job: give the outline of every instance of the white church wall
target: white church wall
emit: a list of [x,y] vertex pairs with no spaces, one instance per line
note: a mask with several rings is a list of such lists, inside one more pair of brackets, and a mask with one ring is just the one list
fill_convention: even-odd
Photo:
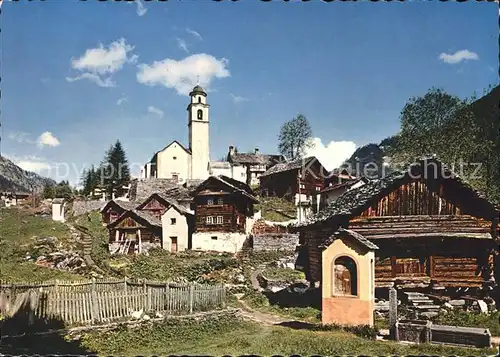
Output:
[[190,156],[178,143],[174,142],[161,152],[157,153],[157,178],[172,179],[176,174],[180,183],[182,183],[189,178],[189,166]]

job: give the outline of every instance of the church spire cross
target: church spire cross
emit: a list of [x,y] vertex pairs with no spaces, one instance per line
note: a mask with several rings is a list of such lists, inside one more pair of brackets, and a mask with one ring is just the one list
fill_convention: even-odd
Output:
[[197,76],[197,85],[199,86],[200,85],[199,76],[198,74]]

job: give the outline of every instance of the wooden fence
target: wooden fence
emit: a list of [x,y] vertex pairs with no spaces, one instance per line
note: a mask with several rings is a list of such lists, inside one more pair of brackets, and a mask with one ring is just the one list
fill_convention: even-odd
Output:
[[196,312],[213,310],[225,307],[226,292],[223,285],[178,284],[166,282],[153,281],[121,280],[97,280],[93,279],[89,281],[65,282],[56,281],[39,283],[0,283],[0,298],[7,299],[12,307],[23,293],[29,292],[36,302],[30,314],[43,319],[57,319],[70,324],[90,324],[108,322],[119,319],[130,318],[134,312],[142,311],[153,317],[157,314],[167,315],[190,314]]

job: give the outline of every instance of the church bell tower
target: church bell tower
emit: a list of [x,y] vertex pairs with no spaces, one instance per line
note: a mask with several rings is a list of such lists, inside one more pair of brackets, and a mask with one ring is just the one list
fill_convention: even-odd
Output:
[[191,156],[190,179],[206,179],[209,175],[209,106],[206,101],[207,93],[197,84],[190,93],[190,103],[187,108],[188,114],[189,142],[189,148],[191,152]]

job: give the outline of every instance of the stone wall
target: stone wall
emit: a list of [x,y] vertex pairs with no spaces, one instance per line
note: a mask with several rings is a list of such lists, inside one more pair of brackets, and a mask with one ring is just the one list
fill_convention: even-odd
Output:
[[74,201],[72,204],[72,215],[74,216],[78,216],[89,213],[93,211],[97,211],[101,209],[105,206],[107,202],[98,201],[92,200],[89,200],[85,201]]
[[257,220],[254,224],[252,230],[252,234],[256,235],[268,233],[288,233],[288,228],[286,224],[281,224],[278,222],[270,222],[263,220]]
[[297,247],[299,242],[299,238],[298,234],[284,233],[265,233],[261,234],[253,234],[253,244],[252,246],[254,251],[275,251],[279,250],[286,251],[295,251],[296,247]]

